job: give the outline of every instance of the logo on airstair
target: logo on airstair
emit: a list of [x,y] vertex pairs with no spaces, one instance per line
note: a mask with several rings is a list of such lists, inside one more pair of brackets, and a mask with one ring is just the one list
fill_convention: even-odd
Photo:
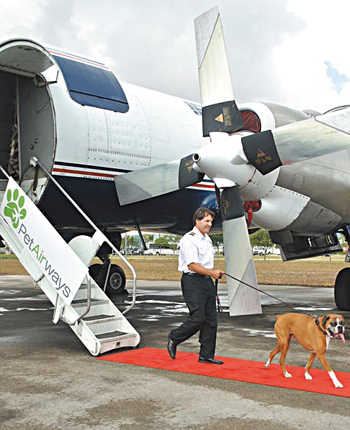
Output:
[[25,202],[25,198],[23,196],[19,197],[19,192],[17,188],[13,192],[9,188],[6,195],[7,201],[6,205],[4,209],[4,215],[11,218],[12,223],[14,230],[18,227],[20,220],[22,220],[26,217],[27,213],[26,209],[23,207]]

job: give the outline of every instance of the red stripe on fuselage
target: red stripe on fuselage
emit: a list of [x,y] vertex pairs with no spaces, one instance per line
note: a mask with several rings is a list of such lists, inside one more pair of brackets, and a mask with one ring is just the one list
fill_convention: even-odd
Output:
[[[77,170],[68,169],[64,168],[58,168],[54,167],[53,169],[53,173],[63,173],[74,174],[99,177],[98,176],[102,177],[113,178],[119,175],[115,174],[110,174],[93,172]],[[210,189],[214,190],[216,186],[209,184],[204,184],[198,183],[193,185],[193,187],[196,187]]]
[[215,187],[214,185],[213,185],[197,183],[197,184],[192,185],[195,187],[200,187],[204,188],[213,189],[214,191]]
[[61,168],[53,168],[53,173],[57,172],[62,173],[79,174],[81,175],[96,176],[104,177],[113,178],[119,175],[113,174],[97,173],[93,172],[81,171],[74,170]]

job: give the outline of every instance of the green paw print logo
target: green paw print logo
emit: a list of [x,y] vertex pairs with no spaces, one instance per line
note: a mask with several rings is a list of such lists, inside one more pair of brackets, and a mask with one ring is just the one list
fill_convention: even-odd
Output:
[[16,188],[13,192],[9,189],[7,192],[7,203],[4,209],[4,215],[12,219],[13,228],[17,228],[19,224],[20,220],[22,220],[26,217],[27,213],[26,209],[23,207],[25,202],[25,198],[23,196],[19,197],[19,192]]

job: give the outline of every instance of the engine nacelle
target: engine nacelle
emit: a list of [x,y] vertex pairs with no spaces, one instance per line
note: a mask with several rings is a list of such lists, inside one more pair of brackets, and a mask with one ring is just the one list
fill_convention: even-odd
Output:
[[[254,133],[272,129],[303,120],[309,119],[312,115],[310,111],[306,112],[297,110],[284,106],[272,103],[260,102],[252,102],[239,105],[239,109],[245,124],[245,129]],[[315,115],[319,113],[315,113]]]

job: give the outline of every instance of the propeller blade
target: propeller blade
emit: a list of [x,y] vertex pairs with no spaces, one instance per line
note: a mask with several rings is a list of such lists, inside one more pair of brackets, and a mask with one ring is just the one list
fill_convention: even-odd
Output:
[[202,110],[203,136],[207,137],[211,131],[220,131],[231,133],[243,127],[244,123],[236,104],[233,90],[222,27],[219,9],[216,7],[201,15],[195,19],[195,27],[197,54]]
[[204,174],[196,172],[193,168],[193,164],[192,155],[167,163],[144,169],[138,170],[115,177],[114,180],[120,205],[125,205],[145,200],[181,189],[195,184],[203,180]]
[[244,152],[249,162],[260,171],[264,175],[272,171],[282,165],[286,165],[348,149],[350,148],[350,108],[347,108],[302,121],[252,135],[241,138]]
[[[238,186],[233,187],[227,188],[222,192],[220,204],[221,214],[223,225],[225,260],[226,272],[230,275],[258,289],[257,280],[253,258],[247,226],[242,204],[239,193]],[[227,284],[229,308],[229,312],[231,316],[258,314],[262,312],[259,295],[259,292],[227,276]]]

